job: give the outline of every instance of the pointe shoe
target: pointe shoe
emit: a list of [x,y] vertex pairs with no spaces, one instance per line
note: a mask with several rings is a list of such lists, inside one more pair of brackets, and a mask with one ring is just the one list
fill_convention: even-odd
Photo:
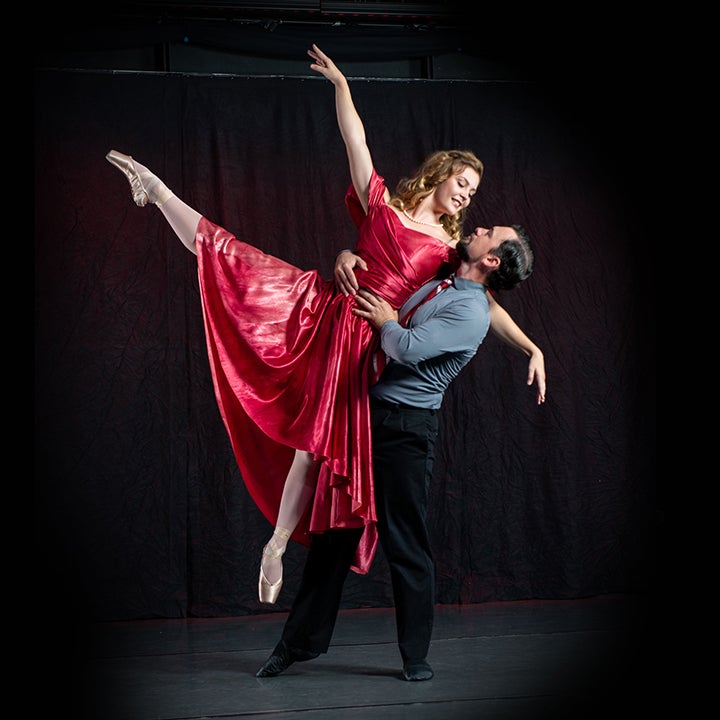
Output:
[[[258,591],[259,601],[263,603],[272,604],[276,602],[283,583],[282,568],[280,578],[274,583],[270,583],[267,579],[264,573],[261,562],[258,587]],[[279,547],[276,542],[273,536],[263,549],[263,557],[273,558],[280,558],[284,554],[286,547]],[[286,540],[290,538],[290,532],[283,528],[276,528],[274,534]]]
[[111,150],[105,157],[109,162],[123,172],[130,184],[134,201],[138,206],[143,207],[149,202],[160,206],[172,196],[172,192],[152,173],[148,170],[142,171],[138,170],[131,156],[125,155],[115,150]]

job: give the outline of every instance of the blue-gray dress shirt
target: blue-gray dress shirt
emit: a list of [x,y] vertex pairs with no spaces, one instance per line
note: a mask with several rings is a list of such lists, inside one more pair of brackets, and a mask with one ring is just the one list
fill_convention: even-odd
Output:
[[380,330],[382,349],[390,359],[378,383],[371,387],[370,396],[393,403],[433,409],[440,408],[444,393],[450,383],[475,354],[486,335],[490,325],[489,308],[485,287],[479,283],[456,277],[453,285],[425,303],[421,302],[438,284],[437,280],[431,281],[414,293],[398,312],[401,319],[420,302],[406,329],[397,321],[389,321],[383,324]]

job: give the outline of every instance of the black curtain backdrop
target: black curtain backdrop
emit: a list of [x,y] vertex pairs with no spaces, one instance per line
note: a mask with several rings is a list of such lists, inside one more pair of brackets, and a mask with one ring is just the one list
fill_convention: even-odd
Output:
[[[259,555],[272,530],[245,491],[217,409],[206,355],[195,260],[176,238],[156,207],[136,208],[124,177],[103,158],[111,147],[132,155],[155,171],[184,201],[240,237],[303,268],[317,267],[330,278],[335,252],[354,245],[355,231],[342,202],[350,177],[336,121],[333,88],[324,78],[244,77],[38,69],[35,74],[35,408],[36,512],[41,595],[66,599],[70,611],[99,620],[228,616],[287,610],[297,587],[306,550],[293,543],[285,557],[285,585],[276,607],[256,601]],[[660,509],[654,482],[654,386],[653,327],[638,200],[631,182],[617,168],[640,165],[634,118],[604,115],[609,89],[574,85],[551,88],[531,83],[350,79],[377,169],[392,186],[435,148],[472,148],[486,163],[486,173],[467,225],[523,223],[535,241],[536,269],[529,281],[498,299],[546,354],[548,401],[538,408],[526,383],[526,359],[489,335],[473,361],[449,389],[441,414],[441,436],[430,503],[439,603],[469,603],[537,598],[556,599],[648,591]],[[345,607],[390,606],[393,592],[381,550],[368,576],[351,575],[345,591]]]

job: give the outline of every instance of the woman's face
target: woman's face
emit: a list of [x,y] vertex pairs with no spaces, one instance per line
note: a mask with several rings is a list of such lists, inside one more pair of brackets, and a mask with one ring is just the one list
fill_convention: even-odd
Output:
[[438,206],[442,208],[442,212],[451,216],[456,214],[461,210],[469,205],[472,198],[477,191],[480,181],[480,175],[472,167],[465,167],[457,174],[451,176],[435,188],[435,199]]

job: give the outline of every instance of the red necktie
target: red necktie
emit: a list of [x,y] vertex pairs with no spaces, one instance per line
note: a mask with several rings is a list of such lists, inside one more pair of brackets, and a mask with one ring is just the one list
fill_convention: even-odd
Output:
[[[453,276],[444,279],[436,286],[431,289],[429,293],[407,311],[404,316],[400,319],[400,324],[406,328],[408,323],[419,307],[442,292],[450,286],[454,284]],[[371,371],[371,377],[370,384],[372,385],[377,383],[384,369],[389,361],[388,357],[381,348],[374,353]]]
[[438,295],[450,286],[454,284],[453,276],[450,276],[442,281],[417,303],[409,309],[400,321],[400,324],[406,328],[409,321],[420,306],[429,300]]

